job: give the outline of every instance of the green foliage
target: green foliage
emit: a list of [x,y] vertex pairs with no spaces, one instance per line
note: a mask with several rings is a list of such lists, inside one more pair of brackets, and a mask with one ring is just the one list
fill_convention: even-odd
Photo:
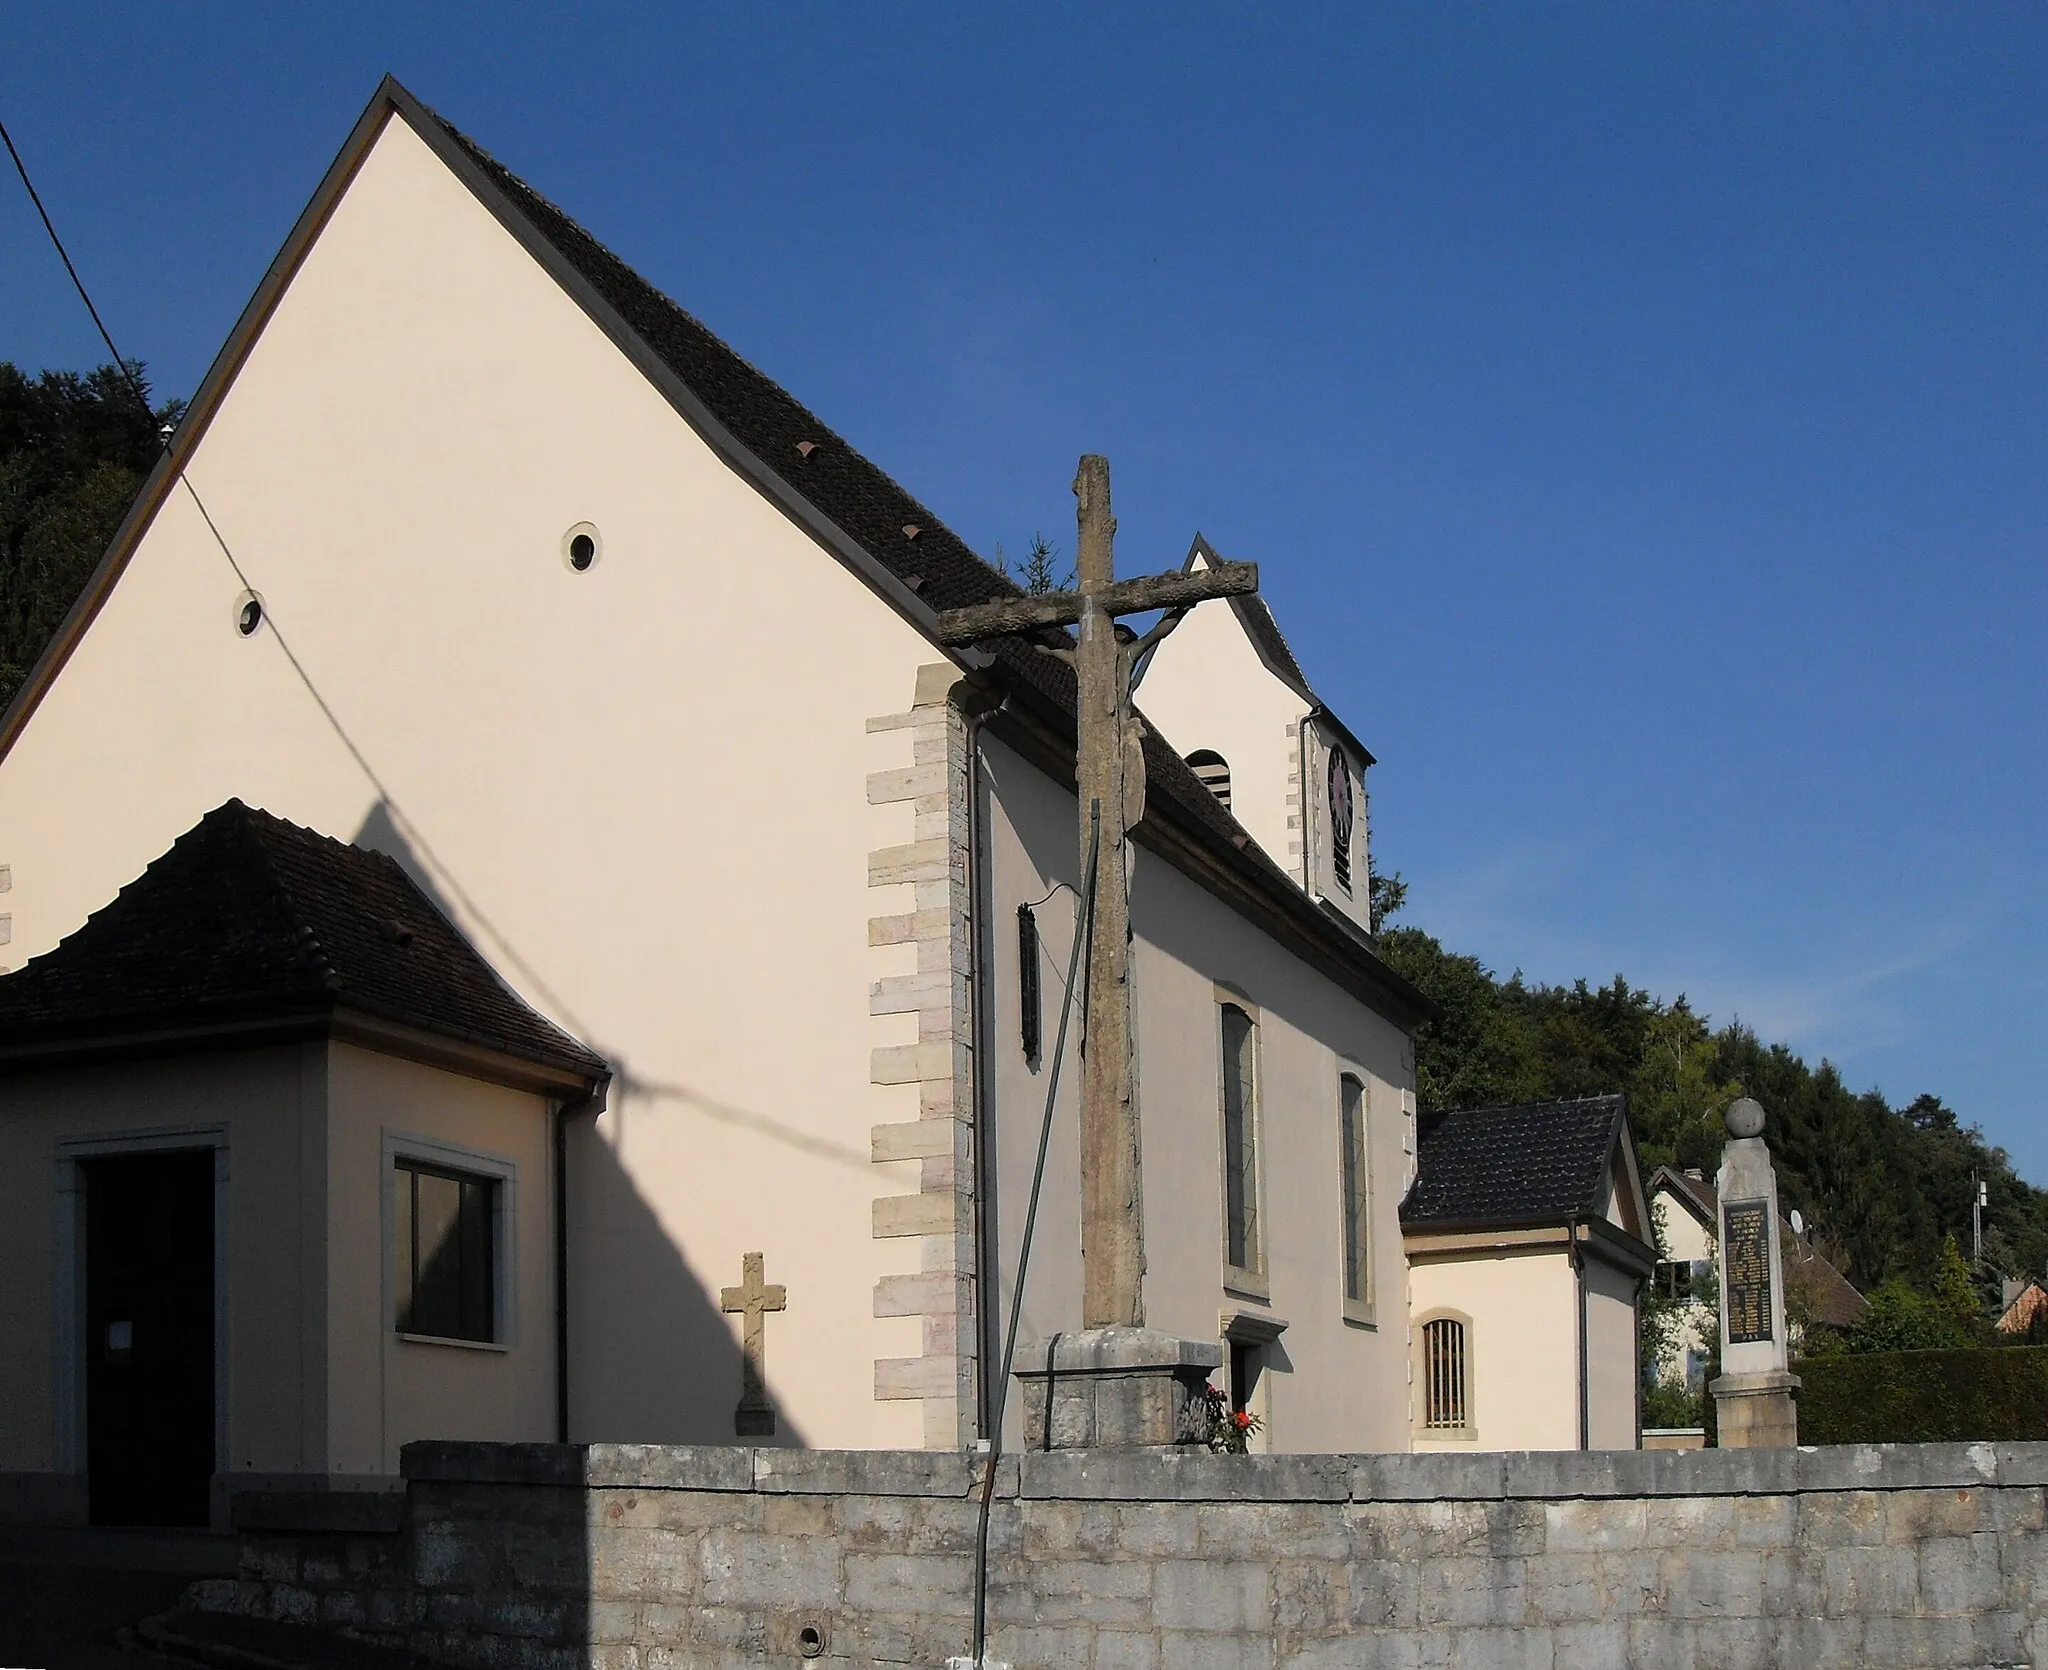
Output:
[[1894,1110],[1878,1092],[1851,1093],[1829,1062],[1812,1068],[1782,1045],[1766,1045],[1738,1021],[1714,1028],[1681,998],[1667,1003],[1617,977],[1605,987],[1529,985],[1517,974],[1501,981],[1474,957],[1458,955],[1417,927],[1393,927],[1379,936],[1381,956],[1440,1005],[1444,1016],[1423,1029],[1417,1044],[1418,1095],[1424,1109],[1447,1109],[1614,1092],[1626,1093],[1646,1172],[1661,1163],[1714,1169],[1724,1137],[1719,1116],[1733,1097],[1747,1092],[1764,1103],[1785,1207],[1801,1209],[1821,1250],[1862,1290],[1895,1278],[1917,1285],[1931,1282],[1945,1237],[1968,1230],[1974,1176],[1982,1175],[1990,1192],[1986,1214],[2014,1262],[2009,1273],[2048,1269],[2048,1196],[2016,1177],[2005,1154],[1930,1094]]
[[[85,375],[47,370],[34,379],[10,363],[0,362],[0,707],[11,699],[96,565],[161,451],[160,432],[182,413],[182,402],[171,402],[153,411],[144,408],[120,369],[110,364]],[[140,364],[130,366],[147,394]]]
[[1369,894],[1371,919],[1375,932],[1382,931],[1387,921],[1404,907],[1407,894],[1407,884],[1397,872],[1390,876],[1373,873],[1369,879]]
[[1058,566],[1059,549],[1040,532],[1033,533],[1027,557],[1013,568],[1003,557],[1000,544],[997,548],[997,567],[1012,578],[1030,595],[1040,595],[1073,588],[1075,576],[1071,568],[1061,577]]
[[1661,1381],[1645,1387],[1641,1422],[1645,1429],[1659,1429],[1703,1427],[1706,1423],[1705,1405],[1707,1398],[1704,1391],[1693,1392],[1680,1382]]
[[1800,1366],[1799,1437],[1806,1444],[1966,1441],[2048,1441],[2048,1346],[1894,1351],[1804,1359]]

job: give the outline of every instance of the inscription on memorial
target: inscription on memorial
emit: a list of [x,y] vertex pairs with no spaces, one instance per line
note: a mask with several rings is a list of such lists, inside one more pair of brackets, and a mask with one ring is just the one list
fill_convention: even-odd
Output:
[[1773,1337],[1767,1202],[1760,1200],[1727,1203],[1723,1210],[1722,1254],[1727,1338],[1730,1344],[1769,1342]]

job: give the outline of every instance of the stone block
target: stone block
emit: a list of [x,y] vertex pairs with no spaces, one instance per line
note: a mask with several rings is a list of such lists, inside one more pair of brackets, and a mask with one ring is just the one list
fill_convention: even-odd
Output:
[[1254,1500],[1220,1501],[1192,1512],[1198,1535],[1198,1550],[1204,1558],[1264,1559],[1283,1552],[1290,1558],[1341,1561],[1349,1556],[1353,1542],[1342,1515],[1327,1504]]
[[[762,1494],[795,1493],[840,1497],[889,1496],[979,1499],[985,1462],[971,1453],[959,1451],[817,1451],[786,1449],[764,1449],[754,1452],[753,1487]],[[1017,1457],[998,1458],[997,1496],[1013,1493]]]
[[2032,1442],[1993,1443],[1992,1448],[1997,1481],[2002,1487],[2048,1487],[2048,1443]]
[[1079,1508],[1083,1547],[1100,1517],[1107,1514],[1104,1546],[1132,1558],[1184,1557],[1194,1555],[1199,1541],[1200,1515],[1196,1512],[1167,1510],[1154,1503],[1121,1503],[1107,1509],[1089,1505]]
[[1563,1553],[1583,1552],[1596,1553],[1638,1549],[1646,1543],[1646,1505],[1640,1500],[1605,1501],[1569,1500],[1545,1504],[1545,1551]]
[[1993,1527],[1994,1519],[1991,1502],[1995,1493],[1985,1489],[1893,1491],[1884,1492],[1886,1541],[1902,1543],[1938,1536],[1967,1536]]
[[1272,1670],[1275,1661],[1274,1644],[1264,1637],[1170,1631],[1160,1635],[1160,1670]]
[[1354,1562],[1347,1568],[1351,1621],[1356,1627],[1375,1631],[1416,1629],[1420,1623],[1420,1591],[1422,1566],[1413,1560],[1367,1560]]
[[784,1539],[747,1532],[711,1531],[704,1536],[697,1550],[703,1598],[711,1604],[780,1610],[808,1606],[831,1606],[841,1594],[841,1560],[839,1548],[829,1539]]
[[1350,1588],[1346,1566],[1325,1556],[1309,1558],[1281,1558],[1272,1567],[1272,1585],[1275,1640],[1283,1658],[1301,1642],[1347,1633],[1351,1609]]
[[593,1489],[676,1490],[722,1492],[745,1491],[753,1489],[753,1450],[738,1446],[696,1446],[605,1443],[587,1446],[586,1483]]
[[1523,1566],[1522,1591],[1527,1616],[1533,1621],[1557,1624],[1594,1622],[1622,1611],[1609,1581],[1610,1569],[1608,1557],[1589,1553],[1548,1554]]
[[1159,1648],[1156,1638],[1148,1631],[1126,1631],[1105,1630],[1096,1633],[1091,1670],[1158,1670]]
[[1792,1546],[1796,1534],[1797,1514],[1795,1499],[1781,1496],[1764,1497],[1740,1497],[1733,1499],[1734,1540],[1737,1547],[1780,1548]]
[[967,1558],[884,1554],[848,1554],[845,1559],[844,1605],[851,1610],[932,1618],[972,1617],[972,1562]]
[[1000,1616],[1013,1621],[1036,1620],[1055,1625],[1085,1624],[1133,1629],[1149,1627],[1152,1621],[1152,1570],[1144,1562],[1046,1561],[1026,1566],[1023,1583],[1006,1588],[1000,1599]]
[[1554,1639],[1548,1626],[1532,1626],[1524,1628],[1476,1628],[1459,1631],[1452,1639],[1451,1663],[1455,1670],[1551,1670],[1555,1663]]
[[1921,1601],[1919,1552],[1912,1548],[1864,1544],[1832,1548],[1822,1555],[1825,1614],[1832,1617],[1859,1615],[1866,1617],[1919,1610]]
[[1494,1499],[1503,1496],[1506,1456],[1498,1452],[1363,1455],[1351,1458],[1350,1495],[1357,1501],[1438,1501],[1460,1499]]
[[1481,1627],[1519,1626],[1526,1622],[1525,1563],[1480,1556],[1459,1556],[1429,1562],[1423,1567],[1419,1592],[1420,1620],[1422,1627],[1463,1631]]
[[1160,1629],[1172,1631],[1233,1632],[1269,1638],[1272,1630],[1272,1588],[1270,1567],[1259,1563],[1194,1560],[1163,1560],[1154,1567],[1154,1617]]
[[1660,1557],[1656,1571],[1665,1609],[1670,1616],[1684,1618],[1753,1618],[1762,1615],[1764,1596],[1763,1556],[1755,1551],[1669,1550]]
[[1807,1494],[1798,1499],[1798,1539],[1802,1545],[1820,1547],[1873,1544],[1882,1542],[1886,1525],[1883,1495],[1868,1491]]
[[1930,1538],[1917,1543],[1920,1602],[1931,1612],[1949,1615],[1980,1614],[1998,1610],[2004,1602],[1999,1540],[1995,1533]]
[[1552,1629],[1553,1657],[1557,1670],[1634,1670],[1629,1657],[1627,1624],[1616,1621],[1559,1624]]
[[1743,1499],[1726,1497],[1657,1497],[1644,1500],[1644,1546],[1651,1548],[1712,1549],[1734,1546],[1737,1509]]

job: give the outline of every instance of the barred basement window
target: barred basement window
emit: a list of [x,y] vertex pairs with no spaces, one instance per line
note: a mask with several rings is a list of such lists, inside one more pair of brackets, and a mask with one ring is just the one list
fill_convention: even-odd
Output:
[[1202,782],[1227,810],[1231,804],[1230,768],[1222,756],[1212,750],[1196,750],[1187,756],[1188,763]]
[[1436,1318],[1423,1324],[1423,1356],[1425,1397],[1424,1428],[1431,1430],[1465,1430],[1468,1426],[1466,1324],[1453,1318]]
[[490,1343],[495,1340],[495,1247],[498,1180],[442,1169],[402,1157],[395,1160],[395,1265],[398,1333]]

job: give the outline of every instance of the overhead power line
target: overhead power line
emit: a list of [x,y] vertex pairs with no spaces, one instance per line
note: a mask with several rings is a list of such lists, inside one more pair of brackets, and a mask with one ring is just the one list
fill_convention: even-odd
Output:
[[[540,975],[502,935],[433,850],[343,724],[282,632],[267,598],[262,603],[263,616],[287,662],[351,758],[393,816],[404,835],[441,884],[445,885],[472,919],[485,930],[543,1000],[569,1025],[580,1028],[580,1023]],[[52,220],[10,132],[0,120],[0,136],[48,236],[111,357],[156,434],[159,445],[226,562],[245,591],[256,591],[183,466],[173,457],[170,431],[160,428],[146,392],[130,361],[122,356]]]

